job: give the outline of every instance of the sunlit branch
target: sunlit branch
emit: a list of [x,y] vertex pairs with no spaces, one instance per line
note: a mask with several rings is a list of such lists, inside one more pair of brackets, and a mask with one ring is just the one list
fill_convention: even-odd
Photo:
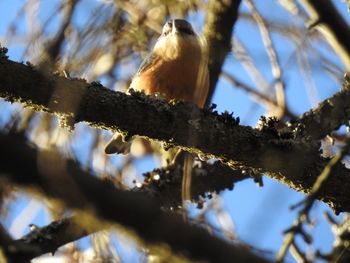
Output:
[[[295,120],[291,128],[286,127],[280,130],[278,123],[268,121],[259,129],[238,125],[238,120],[227,113],[220,115],[209,109],[201,110],[192,104],[183,102],[169,104],[164,101],[137,93],[130,95],[109,90],[97,83],[89,83],[79,79],[69,79],[55,75],[46,76],[31,67],[2,58],[0,65],[0,96],[9,101],[20,102],[24,105],[38,111],[43,110],[60,116],[62,124],[71,127],[78,122],[85,121],[94,127],[113,130],[118,129],[125,132],[130,136],[139,135],[165,142],[172,146],[179,146],[188,151],[199,154],[208,158],[214,157],[229,166],[249,170],[256,174],[265,174],[296,190],[308,193],[328,159],[320,157],[319,148],[319,138],[347,123],[350,118],[350,112],[346,110],[350,104],[350,90],[346,88],[326,100],[299,120]],[[329,184],[319,197],[337,212],[350,211],[350,200],[346,197],[350,185],[349,170],[338,164],[336,173],[331,177]],[[343,87],[349,87],[346,81]],[[196,140],[188,140],[188,138],[196,138]]]

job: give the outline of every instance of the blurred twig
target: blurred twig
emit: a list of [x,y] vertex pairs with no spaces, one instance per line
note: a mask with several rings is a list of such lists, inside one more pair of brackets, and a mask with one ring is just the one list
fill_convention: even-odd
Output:
[[[249,94],[259,102],[269,108],[279,107],[279,106],[276,101],[276,100],[266,95],[255,89],[240,81],[233,76],[225,72],[222,72],[221,75],[223,78],[229,82],[235,87],[243,90]],[[284,110],[284,115],[288,117],[293,119],[297,117],[297,116],[288,109],[288,107],[284,107],[283,112]]]
[[345,215],[341,222],[337,222],[334,218],[330,213],[324,213],[325,216],[328,222],[330,223],[335,239],[333,243],[333,247],[331,252],[327,254],[324,254],[318,251],[317,256],[322,259],[332,263],[345,263],[349,262],[350,258],[350,214]]
[[[318,177],[310,191],[309,195],[306,199],[296,205],[298,206],[302,204],[303,208],[299,212],[298,216],[295,222],[292,227],[285,231],[286,233],[283,243],[278,253],[276,258],[277,262],[282,262],[289,248],[294,241],[296,235],[300,234],[307,243],[311,242],[309,235],[303,229],[303,223],[310,222],[309,213],[321,190],[321,187],[325,187],[325,183],[331,175],[334,168],[337,164],[341,162],[344,157],[349,154],[350,148],[350,136],[346,141],[344,146],[329,162],[324,168],[322,172]],[[294,246],[297,247],[297,246],[294,242]]]
[[262,74],[258,69],[252,57],[248,52],[243,43],[238,38],[234,36],[233,39],[233,53],[236,58],[240,61],[248,74],[255,83],[258,88],[259,88],[265,93],[269,94],[272,90],[272,89]]
[[[74,10],[79,0],[67,0],[67,2],[65,6],[65,16],[59,30],[54,39],[51,40],[46,47],[46,56],[43,57],[41,62],[39,63],[49,63],[50,66],[53,66],[60,53],[61,49],[61,47],[65,39],[65,32],[69,26],[71,22]],[[51,69],[45,68],[45,70],[52,71]]]
[[277,117],[283,116],[285,109],[286,105],[285,98],[285,89],[284,84],[282,78],[282,70],[280,64],[279,58],[271,38],[269,30],[266,24],[264,18],[260,14],[254,4],[251,0],[245,0],[245,2],[251,11],[254,19],[255,19],[259,28],[266,51],[270,60],[271,67],[273,76],[275,80],[274,86],[275,86],[276,101],[278,106],[278,108],[281,112],[276,113]]
[[347,71],[350,71],[350,29],[346,22],[339,13],[336,9],[331,1],[325,0],[301,0],[301,2],[305,8],[308,12],[310,17],[310,23],[309,28],[317,27],[321,32],[330,44],[338,54],[345,66]]

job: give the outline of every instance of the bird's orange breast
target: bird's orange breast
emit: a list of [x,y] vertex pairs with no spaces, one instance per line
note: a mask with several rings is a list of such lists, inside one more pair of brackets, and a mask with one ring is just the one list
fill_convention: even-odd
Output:
[[149,68],[134,77],[130,87],[136,90],[142,90],[148,95],[156,93],[159,93],[169,100],[174,99],[189,101],[194,103],[203,108],[208,90],[208,77],[207,66],[202,62],[201,50],[198,50],[199,47],[184,44],[180,46],[181,50],[176,58],[169,59],[163,58],[161,51],[158,51],[157,58]]

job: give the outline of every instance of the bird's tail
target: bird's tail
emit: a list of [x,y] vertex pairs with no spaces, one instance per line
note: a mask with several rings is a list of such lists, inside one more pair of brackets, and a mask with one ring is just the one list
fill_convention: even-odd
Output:
[[189,153],[185,153],[184,161],[183,165],[183,169],[182,188],[182,204],[184,208],[184,206],[186,201],[190,201],[191,199],[191,186],[192,176],[192,172],[194,161],[194,157],[193,155]]

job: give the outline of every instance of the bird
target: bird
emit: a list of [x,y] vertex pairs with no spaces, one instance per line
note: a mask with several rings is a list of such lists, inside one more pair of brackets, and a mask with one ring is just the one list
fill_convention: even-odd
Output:
[[[206,102],[209,88],[208,60],[206,54],[204,41],[195,33],[191,24],[187,21],[183,19],[173,19],[166,22],[163,27],[162,32],[150,53],[142,63],[132,80],[129,89],[143,92],[147,95],[158,95],[169,101],[175,99],[190,102],[196,104],[199,108],[203,108]],[[106,145],[105,150],[105,154],[122,153],[127,154],[130,150],[131,140],[125,141],[123,137],[120,133],[116,133]],[[191,171],[194,157],[188,154],[184,160],[182,190],[182,199],[190,199],[190,195],[191,175]]]

